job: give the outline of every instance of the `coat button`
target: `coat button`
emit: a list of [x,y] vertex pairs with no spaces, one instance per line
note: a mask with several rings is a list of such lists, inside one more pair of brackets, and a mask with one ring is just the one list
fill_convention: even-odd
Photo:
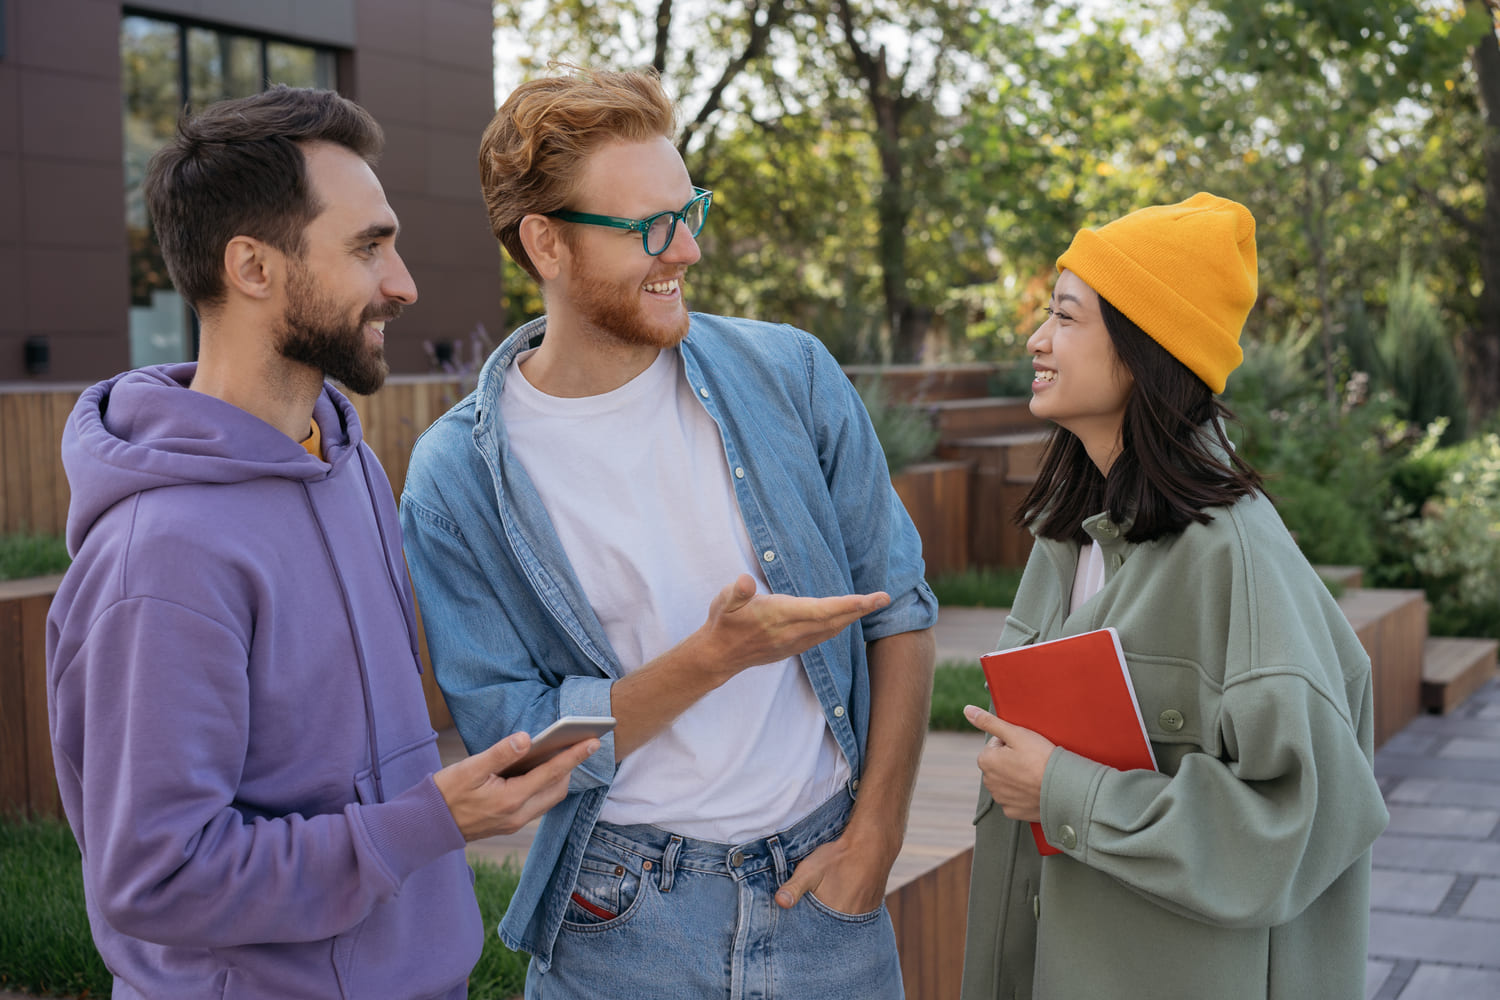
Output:
[[1176,732],[1182,729],[1184,725],[1184,717],[1180,712],[1174,709],[1167,709],[1162,712],[1159,717],[1159,722],[1162,728],[1168,731]]
[[841,718],[845,715],[845,711],[843,706],[836,706],[833,711],[834,716],[837,718]]
[[739,479],[743,479],[745,475],[744,471],[742,467],[736,467],[734,470],[735,477]]
[[774,561],[776,557],[774,550],[766,550],[762,555],[763,561],[769,563]]
[[1077,844],[1077,836],[1075,830],[1069,825],[1065,824],[1060,827],[1058,832],[1059,840],[1059,846],[1066,850],[1071,850],[1075,848]]

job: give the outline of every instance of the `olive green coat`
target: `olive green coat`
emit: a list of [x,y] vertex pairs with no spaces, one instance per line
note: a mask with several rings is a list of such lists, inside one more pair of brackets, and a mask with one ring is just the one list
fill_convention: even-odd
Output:
[[1038,538],[1000,642],[1002,649],[1113,625],[1118,631],[1160,771],[1120,772],[1059,749],[1047,762],[1041,801],[1044,833],[1064,853],[1040,859],[1027,825],[1009,820],[980,789],[962,997],[1055,1000],[1363,998],[1364,993],[1371,844],[1389,819],[1373,774],[1373,713],[1370,661],[1339,608],[1292,541],[1270,502],[1258,495],[1210,512],[1214,520],[1169,538],[1137,545],[1122,540],[1126,527],[1096,515],[1084,527],[1101,544],[1107,568],[1103,590],[1070,615],[1067,610],[1079,546]]

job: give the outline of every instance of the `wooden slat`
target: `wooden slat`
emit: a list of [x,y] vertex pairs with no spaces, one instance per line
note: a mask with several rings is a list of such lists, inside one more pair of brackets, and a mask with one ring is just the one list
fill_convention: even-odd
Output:
[[1374,690],[1375,742],[1377,748],[1420,713],[1423,648],[1427,637],[1427,605],[1422,590],[1358,589],[1345,592],[1337,601],[1371,659]]
[[1497,674],[1497,643],[1495,639],[1473,638],[1443,638],[1429,637],[1424,645],[1422,676],[1422,705],[1430,712],[1442,714],[1450,712]]
[[82,392],[56,392],[49,394],[53,434],[58,446],[55,463],[50,465],[54,488],[55,503],[53,509],[53,521],[43,531],[48,534],[61,536],[65,534],[67,513],[70,503],[70,488],[61,459],[61,441],[68,420]]
[[990,395],[990,382],[999,370],[996,364],[980,362],[942,365],[850,365],[843,368],[848,377],[856,382],[876,378],[882,381],[890,399],[897,402],[915,402],[948,399],[982,398]]
[[22,661],[21,602],[0,599],[0,813],[22,812],[28,808],[28,778],[24,668]]
[[966,462],[931,462],[915,464],[892,478],[893,486],[920,534],[927,576],[933,577],[966,569],[969,563],[970,533],[970,465]]
[[1050,431],[1040,429],[1035,431],[953,441],[939,445],[938,454],[943,458],[973,462],[971,484],[971,564],[980,567],[1022,567],[1029,555],[1033,540],[1030,533],[1014,524],[1013,517],[1035,477]]
[[1029,410],[1029,397],[988,397],[972,399],[934,400],[919,404],[931,417],[942,441],[950,441],[1043,429],[1047,428],[1047,422],[1034,416]]
[[46,704],[45,671],[45,621],[51,599],[63,577],[57,575],[0,583],[0,810],[27,810],[45,815],[61,816],[52,763]]
[[28,802],[35,813],[62,819],[63,815],[53,763],[47,705],[45,642],[47,616],[53,593],[25,597],[20,603],[20,636],[22,653],[27,754]]
[[29,505],[27,494],[29,480],[24,443],[25,414],[27,397],[17,394],[0,394],[0,454],[5,462],[3,479],[0,479],[0,511],[4,517],[4,531],[9,532],[29,531]]
[[81,390],[65,387],[53,390],[20,390],[0,391],[0,532],[11,533],[23,532],[60,535],[64,531],[69,492],[61,462],[60,447],[63,428]]

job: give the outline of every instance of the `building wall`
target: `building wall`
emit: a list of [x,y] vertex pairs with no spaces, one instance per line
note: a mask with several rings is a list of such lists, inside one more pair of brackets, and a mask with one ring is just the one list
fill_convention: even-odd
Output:
[[503,336],[499,270],[501,252],[489,229],[479,188],[477,154],[481,134],[495,112],[491,0],[358,0],[355,25],[358,41],[352,56],[352,93],[382,123],[388,143],[377,171],[402,227],[397,246],[418,284],[419,300],[388,328],[387,352],[393,371],[413,373],[428,370],[422,341],[461,340],[482,323],[496,342]]
[[[0,62],[0,304],[0,381],[86,381],[105,377],[129,366],[127,257],[123,202],[124,176],[121,125],[120,0],[0,0],[5,46]],[[417,282],[421,299],[388,329],[387,353],[395,373],[419,373],[429,369],[423,341],[461,339],[482,322],[494,336],[501,334],[499,251],[488,230],[478,189],[476,155],[479,136],[494,110],[490,0],[138,0],[130,8],[340,48],[340,90],[368,108],[387,130],[387,152],[377,171],[403,227],[398,246]],[[51,362],[45,375],[26,374],[25,342],[45,337]]]
[[0,380],[25,378],[24,345],[28,337],[44,337],[51,351],[48,378],[68,380],[106,374],[128,365],[126,240],[124,217],[118,0],[4,0],[6,51],[0,62],[0,304]]

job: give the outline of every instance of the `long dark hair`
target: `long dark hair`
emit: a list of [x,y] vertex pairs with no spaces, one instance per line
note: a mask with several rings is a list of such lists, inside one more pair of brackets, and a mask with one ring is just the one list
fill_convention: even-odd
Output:
[[1135,380],[1124,409],[1121,450],[1106,478],[1089,457],[1079,437],[1059,426],[1053,429],[1038,477],[1015,516],[1016,522],[1046,538],[1085,544],[1091,540],[1081,527],[1084,519],[1105,511],[1117,522],[1132,521],[1125,537],[1132,542],[1143,542],[1182,532],[1190,523],[1206,523],[1212,519],[1205,509],[1228,505],[1263,488],[1261,476],[1235,453],[1221,423],[1234,417],[1203,381],[1101,296],[1100,311],[1118,359]]

